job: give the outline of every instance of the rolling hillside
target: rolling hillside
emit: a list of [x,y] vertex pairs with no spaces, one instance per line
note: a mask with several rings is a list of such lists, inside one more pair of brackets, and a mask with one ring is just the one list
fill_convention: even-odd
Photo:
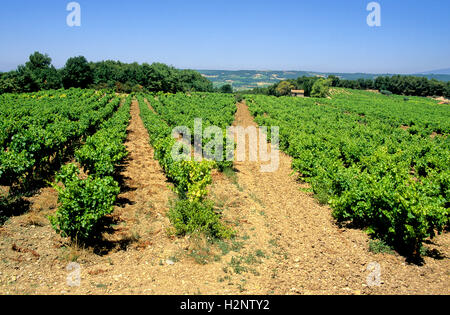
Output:
[[[390,76],[394,74],[378,74],[356,73],[327,73],[319,72],[297,71],[274,71],[266,70],[262,71],[254,70],[240,70],[236,71],[224,70],[196,70],[213,83],[216,88],[227,84],[231,84],[235,90],[244,90],[259,87],[265,87],[287,79],[294,79],[303,76],[323,76],[336,75],[342,79],[353,80],[361,78],[368,79],[372,79],[380,76]],[[438,73],[432,73],[415,74],[415,76],[423,76],[431,79],[435,79],[443,81],[450,81],[450,74]]]

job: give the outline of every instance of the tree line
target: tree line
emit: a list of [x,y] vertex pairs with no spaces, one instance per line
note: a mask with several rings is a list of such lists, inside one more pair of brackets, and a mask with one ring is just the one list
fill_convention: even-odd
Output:
[[328,85],[331,87],[336,87],[366,90],[377,90],[388,95],[389,93],[408,96],[442,96],[450,98],[450,82],[445,82],[427,78],[401,75],[387,76],[381,76],[374,79],[343,80],[336,76],[331,75],[326,79],[319,77],[311,77],[303,76],[296,79],[286,80],[265,88],[256,88],[250,91],[246,91],[247,93],[272,95],[277,96],[282,96],[290,94],[291,89],[301,89],[305,91],[305,96],[311,96],[314,94],[314,85]]
[[63,68],[57,69],[51,64],[52,60],[47,54],[36,52],[30,56],[28,61],[23,65],[18,66],[17,70],[0,73],[0,94],[9,93],[36,92],[35,91],[65,88],[72,88],[114,89],[118,92],[128,93],[141,91],[154,92],[162,91],[170,93],[194,91],[203,92],[214,92],[213,83],[197,72],[192,70],[180,70],[162,63],[144,64],[133,63],[129,64],[110,60],[98,62],[88,62],[85,57],[81,56],[69,58]]

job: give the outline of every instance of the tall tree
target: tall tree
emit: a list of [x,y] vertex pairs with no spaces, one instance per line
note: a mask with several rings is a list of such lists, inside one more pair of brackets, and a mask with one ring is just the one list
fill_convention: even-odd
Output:
[[323,98],[328,96],[331,84],[331,80],[326,80],[321,78],[315,82],[312,88],[311,95],[313,97],[318,97]]
[[85,88],[93,82],[93,73],[91,68],[85,57],[81,56],[68,59],[64,68],[62,71],[62,81],[65,88],[75,87],[76,88]]
[[328,75],[328,79],[332,80],[331,81],[331,86],[335,87],[339,86],[340,80],[340,78],[334,75],[330,75],[329,77]]
[[289,94],[295,87],[291,82],[287,81],[283,81],[279,83],[276,89],[276,92],[278,96],[284,96],[289,95]]
[[59,73],[51,63],[52,59],[47,54],[43,54],[39,52],[35,52],[30,56],[28,61],[23,65],[19,66],[17,70],[17,83],[24,92],[31,92],[40,90],[57,89],[61,88],[61,81]]
[[19,85],[17,72],[15,71],[10,71],[12,72],[5,73],[1,73],[0,76],[0,94],[7,93],[16,93],[21,91],[21,87]]
[[19,65],[17,71],[18,80],[18,84],[23,92],[34,92],[39,90],[40,88],[39,82],[37,81],[33,72],[33,71],[24,65]]
[[223,85],[220,89],[220,92],[223,93],[233,93],[233,88],[231,84],[227,84]]
[[446,87],[444,92],[444,96],[448,98],[450,98],[450,80],[448,83],[447,81]]
[[29,60],[30,61],[26,62],[25,66],[32,71],[41,70],[49,68],[51,64],[52,59],[46,54],[42,54],[39,52],[34,52],[31,56],[30,54]]

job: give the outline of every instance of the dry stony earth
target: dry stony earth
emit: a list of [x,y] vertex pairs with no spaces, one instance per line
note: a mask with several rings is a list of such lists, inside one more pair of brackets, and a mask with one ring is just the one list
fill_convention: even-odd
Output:
[[[175,238],[166,215],[174,195],[157,161],[153,160],[153,149],[149,146],[148,135],[139,116],[138,104],[133,102],[127,145],[130,155],[121,173],[123,179],[122,192],[114,213],[110,219],[114,224],[104,235],[104,240],[93,247],[81,248],[70,244],[55,233],[49,224],[47,216],[57,210],[57,193],[51,188],[41,189],[35,196],[28,198],[31,207],[28,212],[9,219],[0,229],[0,294],[283,294],[301,295],[308,294],[450,294],[450,239],[447,232],[426,244],[434,255],[425,256],[423,266],[407,262],[405,258],[395,253],[374,253],[369,250],[369,239],[363,231],[339,226],[333,221],[329,207],[319,205],[312,195],[305,192],[305,186],[297,182],[291,168],[291,159],[281,152],[279,169],[274,173],[260,173],[261,162],[240,162],[235,164],[236,172],[231,174],[215,173],[210,195],[222,212],[224,220],[237,231],[236,239],[224,242],[213,242],[197,237]],[[235,124],[245,126],[255,125],[245,104],[239,104]],[[77,270],[66,269],[71,261],[80,264],[81,285],[72,287],[67,283]],[[380,286],[369,286],[373,270],[367,267],[374,262],[380,265]]]

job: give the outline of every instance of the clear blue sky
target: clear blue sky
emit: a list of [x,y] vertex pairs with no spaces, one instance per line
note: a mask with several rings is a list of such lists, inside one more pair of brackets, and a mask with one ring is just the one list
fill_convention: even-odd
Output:
[[0,71],[11,70],[24,63],[32,52],[37,51],[49,54],[55,67],[62,67],[68,57],[82,55],[91,61],[111,59],[127,62],[162,62],[181,68],[206,69],[310,70],[332,72],[412,73],[450,67],[450,0],[379,0],[382,11],[381,27],[371,29],[366,22],[366,6],[372,0],[257,0],[108,0],[79,0],[82,11],[81,27],[69,28],[66,23],[68,0],[9,0],[1,2],[0,13]]

